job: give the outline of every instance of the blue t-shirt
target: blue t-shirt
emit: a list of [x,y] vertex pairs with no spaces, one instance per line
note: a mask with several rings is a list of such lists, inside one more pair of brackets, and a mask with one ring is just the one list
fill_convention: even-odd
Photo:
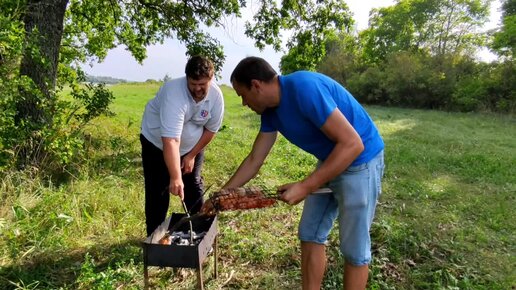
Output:
[[354,161],[351,165],[355,166],[369,161],[377,155],[384,147],[384,143],[375,125],[365,110],[345,88],[331,78],[319,73],[304,71],[299,71],[288,75],[279,76],[281,95],[279,106],[267,109],[261,116],[261,126],[260,131],[265,132],[279,131],[285,138],[305,151],[314,155],[317,159],[324,161],[332,151],[335,145],[321,130],[328,117],[336,108],[340,110],[359,135],[364,145],[364,150]]

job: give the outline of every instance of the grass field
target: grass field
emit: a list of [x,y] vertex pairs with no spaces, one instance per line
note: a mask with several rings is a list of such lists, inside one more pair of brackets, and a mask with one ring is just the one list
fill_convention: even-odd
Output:
[[[370,268],[369,289],[516,289],[516,273],[516,122],[515,117],[486,114],[468,114],[379,107],[365,107],[378,126],[386,144],[386,173],[381,197],[372,231],[374,259]],[[92,137],[87,145],[92,157],[82,162],[80,172],[61,184],[41,180],[36,171],[2,172],[0,184],[0,289],[143,289],[143,264],[140,244],[144,237],[143,184],[138,136],[141,117],[145,103],[158,90],[158,84],[124,84],[111,87],[117,99],[112,108],[116,117],[98,119],[88,130]],[[293,207],[282,204],[269,209],[241,212],[225,212],[219,215],[219,279],[212,278],[213,261],[210,257],[205,265],[205,289],[300,289],[300,260],[296,230],[302,204]],[[259,117],[243,106],[231,88],[224,87],[226,106],[223,128],[207,150],[204,178],[211,191],[218,189],[234,171],[249,150],[258,128]],[[280,138],[253,184],[273,187],[302,178],[313,169],[315,159]],[[198,277],[193,270],[176,270],[151,267],[150,272],[151,287],[157,289],[194,289]],[[340,289],[343,261],[338,252],[338,238],[334,229],[328,245],[329,262],[323,289]],[[174,198],[169,212],[182,212],[182,207]]]

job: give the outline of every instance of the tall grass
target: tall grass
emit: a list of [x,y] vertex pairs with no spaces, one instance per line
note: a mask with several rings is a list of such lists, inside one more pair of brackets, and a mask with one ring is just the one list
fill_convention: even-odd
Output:
[[[370,270],[369,289],[509,289],[516,286],[516,223],[512,212],[516,205],[516,123],[513,117],[483,114],[466,114],[378,107],[366,107],[380,129],[386,143],[386,174],[383,185],[383,191],[372,231],[374,256]],[[113,107],[116,117],[100,119],[88,129],[91,137],[88,147],[91,158],[81,161],[81,172],[65,183],[56,184],[40,179],[37,171],[1,172],[0,193],[0,289],[143,289],[143,262],[140,244],[144,237],[143,184],[138,136],[141,117],[145,103],[154,95],[158,88],[157,84],[124,84],[111,87],[117,98]],[[270,209],[241,212],[225,212],[219,215],[219,279],[211,277],[213,262],[210,257],[205,264],[206,289],[300,289],[300,259],[296,233],[301,207],[280,204]],[[231,175],[250,149],[258,127],[259,117],[241,105],[241,101],[230,88],[224,87],[226,110],[223,128],[207,149],[204,178],[211,191],[217,190]],[[314,158],[280,138],[253,184],[271,187],[300,179],[313,170]],[[197,280],[195,271],[150,267],[151,287],[161,289],[194,289]],[[328,266],[323,289],[340,289],[343,261],[338,252],[338,237],[335,229],[330,237],[328,249]],[[169,212],[182,212],[181,205],[173,197]]]

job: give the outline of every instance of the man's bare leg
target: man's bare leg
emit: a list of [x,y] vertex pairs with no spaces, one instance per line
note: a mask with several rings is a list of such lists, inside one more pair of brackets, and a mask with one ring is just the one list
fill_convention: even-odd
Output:
[[324,276],[326,264],[326,254],[325,252],[326,246],[322,244],[313,243],[309,242],[301,242],[301,256],[302,286],[302,290],[319,290]]
[[359,266],[355,266],[347,263],[345,263],[344,276],[344,285],[343,290],[364,290],[366,287],[368,276],[368,265]]

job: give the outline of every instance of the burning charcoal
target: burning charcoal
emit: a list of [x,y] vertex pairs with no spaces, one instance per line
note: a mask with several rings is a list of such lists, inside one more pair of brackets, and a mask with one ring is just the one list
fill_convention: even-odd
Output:
[[165,236],[159,240],[159,244],[166,245],[171,245],[172,241],[172,237],[170,235],[166,234],[165,235]]

